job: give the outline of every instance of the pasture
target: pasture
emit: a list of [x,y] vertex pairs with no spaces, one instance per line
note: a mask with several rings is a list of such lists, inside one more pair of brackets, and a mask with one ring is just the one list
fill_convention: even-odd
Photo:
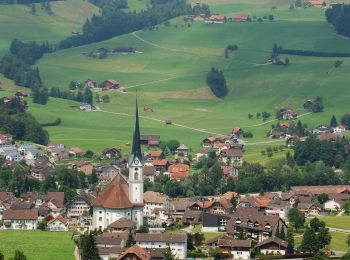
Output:
[[71,234],[67,232],[57,232],[35,231],[20,231],[8,230],[10,231],[0,230],[0,252],[4,255],[6,260],[14,256],[15,250],[22,250],[29,260],[45,260],[50,259],[54,260],[65,259],[74,259],[73,254],[74,244],[72,239],[71,241]]

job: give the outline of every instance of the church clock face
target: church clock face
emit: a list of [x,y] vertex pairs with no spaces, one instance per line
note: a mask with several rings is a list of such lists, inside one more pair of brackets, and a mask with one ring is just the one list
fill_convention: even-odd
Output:
[[138,164],[139,162],[138,158],[137,160],[136,158],[134,161],[135,164]]

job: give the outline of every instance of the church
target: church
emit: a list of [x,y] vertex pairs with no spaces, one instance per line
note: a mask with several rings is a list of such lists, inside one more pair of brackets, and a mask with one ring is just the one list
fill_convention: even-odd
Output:
[[103,230],[115,222],[123,218],[136,222],[137,229],[138,228],[143,225],[143,208],[144,204],[143,197],[143,164],[144,166],[143,156],[141,151],[140,138],[138,108],[137,99],[136,102],[136,109],[134,130],[133,137],[132,150],[128,158],[129,179],[121,174],[119,174],[113,179],[111,183],[102,190],[92,204],[93,210],[93,229],[97,229]]

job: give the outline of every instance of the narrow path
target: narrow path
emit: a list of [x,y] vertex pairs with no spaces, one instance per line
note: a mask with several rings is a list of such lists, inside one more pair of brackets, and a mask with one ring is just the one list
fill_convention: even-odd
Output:
[[338,228],[331,227],[327,226],[328,229],[329,227],[329,231],[334,232],[338,232],[343,233],[350,234],[350,230]]
[[[260,126],[273,122],[279,120],[277,119],[273,119],[268,121],[267,121],[254,125],[251,126],[253,127]],[[303,114],[302,114],[297,117],[298,118],[311,114],[313,113],[311,112],[307,112]]]
[[[224,135],[224,134],[212,132],[208,131],[204,129],[200,129],[188,126],[182,124],[174,123],[173,121],[172,125],[175,126],[182,128],[188,129],[194,131],[208,134],[217,135]],[[105,110],[96,111],[96,112],[100,112],[112,114],[122,116],[134,117],[134,115],[132,114],[123,113],[107,111]],[[165,120],[163,120],[155,118],[143,116],[139,116],[139,117],[147,120],[152,121],[158,122],[164,124]],[[169,127],[171,127],[170,125]]]
[[174,79],[178,78],[180,76],[175,76],[167,78],[154,81],[138,84],[126,87],[124,88],[127,89],[134,88],[147,85],[158,83]]

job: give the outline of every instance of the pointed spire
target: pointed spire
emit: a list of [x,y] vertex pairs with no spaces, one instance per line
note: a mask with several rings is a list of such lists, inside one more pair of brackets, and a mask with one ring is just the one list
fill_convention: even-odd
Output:
[[135,121],[133,137],[133,142],[132,146],[131,157],[133,158],[137,157],[140,160],[142,160],[142,155],[140,141],[140,134],[139,123],[138,106],[137,95],[136,97],[136,106],[135,117]]

